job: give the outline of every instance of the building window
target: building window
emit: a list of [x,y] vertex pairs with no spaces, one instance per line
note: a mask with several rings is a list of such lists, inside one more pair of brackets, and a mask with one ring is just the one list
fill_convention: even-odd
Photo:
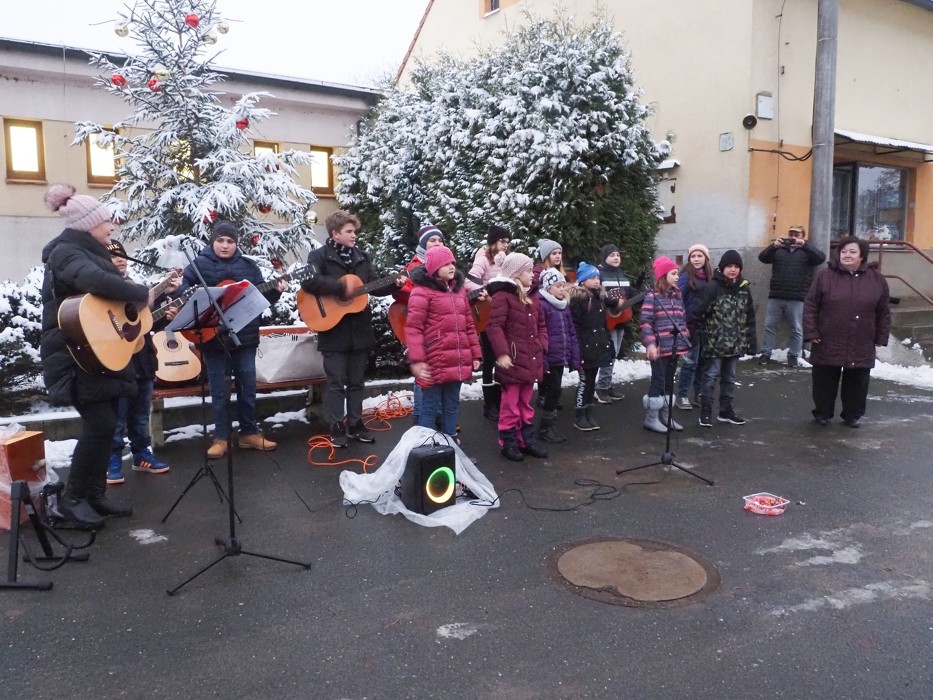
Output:
[[274,154],[279,154],[279,144],[274,142],[254,141],[254,156],[258,156],[265,153]]
[[14,119],[4,119],[4,129],[6,153],[6,176],[8,181],[39,182],[45,182],[44,147],[42,125],[41,121]]
[[835,238],[852,233],[861,238],[879,240],[904,240],[906,235],[908,169],[862,163],[834,167],[832,225]]
[[489,13],[494,12],[500,9],[500,0],[486,0],[486,12]]
[[101,140],[102,134],[93,134],[86,140],[87,160],[87,180],[89,184],[110,185],[116,182],[116,162],[113,144]]
[[309,149],[312,159],[311,166],[311,179],[312,191],[318,195],[334,195],[334,188],[333,168],[331,157],[333,153],[333,149],[329,147],[323,147],[311,146]]

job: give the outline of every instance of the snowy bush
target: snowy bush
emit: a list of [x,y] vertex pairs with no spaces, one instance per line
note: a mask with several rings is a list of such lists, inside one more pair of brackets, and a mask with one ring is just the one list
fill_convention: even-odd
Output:
[[0,282],[0,413],[7,415],[28,396],[37,392],[41,386],[40,376],[41,370],[39,347],[41,336],[41,286],[43,275],[42,268],[36,267],[31,271],[22,285],[7,281]]
[[669,142],[652,143],[645,120],[650,108],[639,103],[640,89],[635,85],[629,56],[607,18],[597,18],[591,26],[577,28],[571,18],[529,19],[527,24],[468,62],[445,55],[412,71],[412,86],[392,89],[362,129],[350,149],[333,158],[341,173],[336,193],[342,205],[360,214],[364,235],[383,264],[398,264],[410,257],[418,227],[427,220],[440,226],[458,257],[465,260],[484,239],[488,223],[507,225],[514,237],[532,245],[541,236],[561,241],[569,258],[595,261],[600,246],[612,241],[621,247],[628,269],[636,271],[651,259],[658,222],[655,166],[671,152]]

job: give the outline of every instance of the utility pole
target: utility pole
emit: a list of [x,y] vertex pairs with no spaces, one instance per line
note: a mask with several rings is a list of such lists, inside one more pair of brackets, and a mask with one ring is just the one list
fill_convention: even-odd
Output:
[[812,127],[812,172],[809,223],[809,238],[814,247],[825,252],[828,257],[831,238],[833,164],[834,142],[836,70],[839,0],[818,0],[817,36]]

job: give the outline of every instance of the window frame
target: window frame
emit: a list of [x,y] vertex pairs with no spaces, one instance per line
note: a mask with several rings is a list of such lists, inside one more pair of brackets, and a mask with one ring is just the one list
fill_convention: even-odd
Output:
[[[86,141],[86,155],[87,183],[91,186],[104,186],[108,187],[117,183],[119,179],[117,173],[120,164],[113,148],[108,149],[113,153],[114,167],[114,175],[110,176],[94,175],[92,169],[92,148],[99,148],[94,140],[97,134],[92,134]],[[108,126],[103,128],[103,130],[116,134],[120,132],[118,130]]]
[[[44,125],[42,120],[3,117],[6,161],[6,182],[13,183],[43,184],[47,182],[46,177],[46,170],[44,140]],[[34,129],[36,136],[36,140],[38,171],[18,171],[13,169],[13,151],[11,143],[11,127],[30,127]]]
[[[912,168],[884,163],[858,160],[853,160],[834,164],[833,173],[834,189],[835,191],[836,174],[845,171],[849,172],[849,190],[847,194],[848,200],[846,204],[848,219],[846,223],[846,229],[834,229],[834,235],[838,235],[843,230],[848,230],[850,234],[871,241],[873,237],[866,237],[856,230],[855,226],[859,211],[859,184],[862,168],[883,168],[899,171],[901,175],[901,220],[902,229],[899,236],[891,240],[908,240],[908,228],[909,224]],[[837,223],[835,214],[837,205],[835,199],[832,206],[833,216],[833,224]]]
[[271,150],[278,155],[281,151],[280,143],[276,142],[257,140],[253,141],[252,155],[255,157],[257,154],[257,148],[261,148]]
[[[319,196],[330,197],[335,196],[335,187],[334,170],[332,158],[334,151],[334,147],[310,145],[308,149],[308,153],[321,152],[326,154],[328,186],[324,187],[320,187],[314,186],[313,176],[311,180],[311,189],[314,194]],[[313,169],[309,168],[312,173]]]

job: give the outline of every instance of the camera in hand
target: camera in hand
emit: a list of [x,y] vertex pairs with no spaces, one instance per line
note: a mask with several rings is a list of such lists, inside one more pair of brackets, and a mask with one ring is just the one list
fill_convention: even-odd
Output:
[[783,237],[782,240],[781,238],[782,242],[785,246],[794,246],[795,244],[796,239],[792,237]]

